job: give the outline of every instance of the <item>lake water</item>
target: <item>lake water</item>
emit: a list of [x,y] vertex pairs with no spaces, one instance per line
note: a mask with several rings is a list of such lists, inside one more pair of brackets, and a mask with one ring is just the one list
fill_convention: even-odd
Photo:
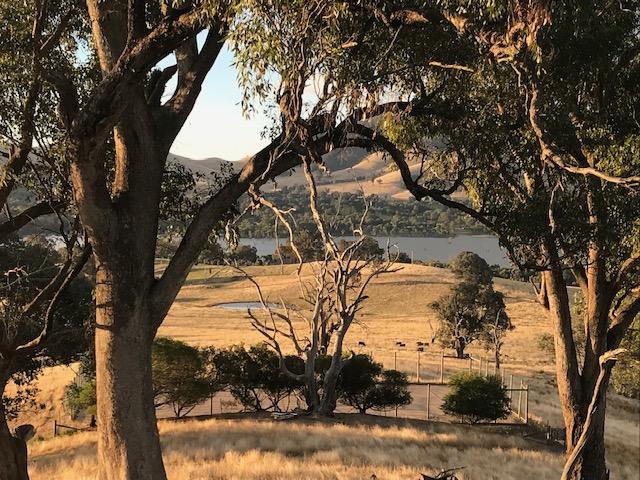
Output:
[[[382,248],[386,248],[388,240],[393,248],[394,244],[401,251],[413,256],[414,260],[436,260],[446,262],[462,251],[471,251],[483,257],[490,265],[497,264],[501,266],[509,266],[510,264],[504,252],[500,247],[496,237],[489,235],[460,235],[452,237],[374,237]],[[239,243],[256,247],[257,254],[261,256],[273,254],[276,248],[276,242],[274,238],[242,238]],[[353,241],[354,237],[336,237],[337,242],[342,239]],[[286,243],[286,239],[280,239],[281,244]]]

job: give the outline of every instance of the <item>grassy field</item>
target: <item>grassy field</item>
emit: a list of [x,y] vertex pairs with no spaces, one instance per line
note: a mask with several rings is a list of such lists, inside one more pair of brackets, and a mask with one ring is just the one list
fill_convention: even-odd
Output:
[[[217,420],[177,422],[159,422],[168,477],[175,480],[197,479],[292,480],[314,479],[367,480],[374,474],[381,480],[420,479],[420,473],[432,473],[442,467],[465,466],[460,475],[461,479],[557,479],[561,470],[562,458],[558,452],[541,449],[539,445],[500,431],[487,430],[483,427],[471,431],[458,426],[389,420],[371,426],[372,418],[351,415],[324,423],[293,422],[274,422],[267,420]],[[83,433],[35,443],[31,446],[32,458],[31,480],[91,479],[96,473],[94,433]]]
[[[239,422],[161,423],[170,478],[368,478],[375,471],[379,478],[417,478],[417,472],[445,466],[468,465],[464,478],[557,478],[561,461],[557,452],[540,451],[541,446],[528,443],[521,438],[487,433],[485,427],[471,428],[449,425],[364,426],[277,424],[247,421]],[[430,342],[437,322],[429,304],[445,292],[455,280],[448,270],[407,264],[400,272],[378,278],[368,291],[369,297],[357,325],[352,326],[345,347],[358,351],[358,342],[365,342],[364,350],[391,369],[395,352],[399,369],[415,373],[416,341]],[[254,287],[238,273],[226,267],[195,267],[159,333],[202,346],[212,345],[220,347],[236,343],[252,344],[261,341],[261,336],[251,328],[245,312],[220,308],[219,303],[257,300]],[[551,360],[537,346],[538,337],[551,328],[542,308],[535,301],[530,285],[497,278],[495,287],[505,294],[507,310],[516,328],[507,337],[504,348],[504,367],[519,378],[525,378],[530,387],[530,414],[533,419],[558,427],[562,426]],[[637,480],[640,474],[637,453],[640,449],[639,403],[611,394],[608,401],[607,440],[609,462],[613,465],[612,479]],[[84,434],[37,443],[32,446],[34,478],[90,478],[95,468],[92,434]],[[300,305],[298,286],[293,266],[248,267],[271,301]],[[46,422],[60,416],[61,385],[74,377],[71,371],[59,367],[42,378],[42,390],[48,406],[46,411],[27,414],[23,419],[40,426],[39,435],[48,437],[50,429]],[[425,376],[438,368],[441,348],[431,343],[421,357]],[[73,459],[65,463],[76,476],[55,476],[58,458]],[[476,346],[469,349],[474,356],[490,356]],[[337,448],[342,441],[348,444],[349,456]],[[309,279],[312,267],[306,267],[301,277]],[[407,348],[397,350],[396,341],[406,342]],[[331,433],[345,432],[345,437],[331,438]]]

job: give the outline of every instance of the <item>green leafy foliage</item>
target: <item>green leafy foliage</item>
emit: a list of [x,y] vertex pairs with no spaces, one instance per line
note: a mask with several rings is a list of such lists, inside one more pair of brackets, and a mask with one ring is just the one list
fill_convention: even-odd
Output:
[[205,367],[203,353],[201,349],[189,345],[183,342],[163,337],[159,337],[154,340],[152,351],[153,388],[156,407],[163,405],[171,405],[176,417],[184,416],[205,399],[214,393],[220,386],[216,383],[211,381],[205,374]]
[[[366,219],[366,232],[372,236],[387,236],[392,235],[413,236],[444,236],[460,234],[487,233],[486,229],[473,220],[458,212],[448,209],[429,199],[419,202],[400,201],[380,196],[368,198],[372,203]],[[353,235],[353,230],[359,223],[364,212],[364,206],[361,195],[349,193],[331,193],[320,191],[318,201],[319,207],[330,221],[331,231],[334,235],[345,236]],[[307,190],[303,187],[288,187],[278,191],[265,193],[265,197],[276,205],[296,208],[296,222],[299,231],[316,232],[309,205]],[[241,237],[258,238],[268,238],[274,235],[273,214],[265,209],[259,209],[251,215],[243,217],[237,226]],[[279,231],[279,236],[284,239],[288,234],[282,226]]]
[[431,304],[440,321],[436,334],[441,346],[455,349],[458,357],[463,358],[465,349],[468,345],[488,335],[496,326],[496,319],[498,320],[497,328],[504,330],[512,329],[509,317],[504,313],[505,305],[502,293],[495,291],[492,286],[466,282],[462,282],[453,286],[450,291]]
[[[63,259],[48,243],[14,237],[10,237],[1,244],[0,253],[0,276],[3,280],[0,290],[0,341],[3,345],[18,344],[35,337],[43,330],[43,312],[39,310],[30,315],[24,314],[24,308],[57,274]],[[11,365],[10,379],[19,388],[14,396],[4,395],[2,400],[7,417],[12,418],[21,410],[29,406],[34,406],[34,398],[37,390],[33,383],[45,366],[75,361],[87,348],[87,338],[85,334],[90,327],[94,305],[92,294],[93,289],[90,280],[82,273],[61,294],[60,302],[53,314],[56,328],[66,333],[51,338],[36,357],[20,351]]]
[[625,348],[627,351],[621,354],[613,370],[611,380],[612,386],[615,392],[621,395],[636,399],[640,399],[640,316],[637,316],[633,322],[621,344],[621,348]]
[[[246,410],[255,411],[274,410],[279,411],[281,407],[280,402],[301,388],[301,384],[285,374],[280,367],[280,360],[277,354],[263,344],[259,344],[246,348],[242,345],[236,345],[216,351],[210,358],[211,363],[219,373],[221,381],[235,398]],[[287,357],[285,360],[290,368],[295,372],[300,370],[302,360],[295,357]]]
[[477,373],[460,372],[451,377],[449,382],[450,390],[443,399],[442,410],[447,414],[459,417],[463,422],[476,423],[487,420],[491,421],[508,417],[510,410],[510,402],[506,390],[498,376],[485,377]]
[[229,260],[233,263],[237,263],[239,265],[252,265],[256,263],[257,259],[257,251],[256,247],[247,245],[237,245],[228,255]]
[[88,414],[92,415],[96,413],[96,385],[95,378],[91,378],[79,385],[74,382],[65,387],[64,398],[65,409],[74,420],[82,415]]
[[484,285],[491,285],[493,280],[493,271],[486,261],[482,257],[472,252],[464,251],[455,256],[449,263],[449,267],[453,274],[462,281]]
[[361,413],[366,413],[368,409],[384,410],[411,404],[412,397],[408,389],[408,377],[404,373],[393,370],[383,370],[382,365],[374,361],[369,355],[357,354],[346,360],[339,377],[337,388],[339,399],[346,404],[356,409]]

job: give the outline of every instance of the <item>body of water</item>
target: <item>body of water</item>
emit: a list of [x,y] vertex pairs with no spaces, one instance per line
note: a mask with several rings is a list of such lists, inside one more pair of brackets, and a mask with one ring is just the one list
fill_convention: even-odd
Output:
[[[414,260],[435,260],[446,262],[462,251],[471,251],[481,256],[491,265],[496,264],[506,267],[510,265],[505,253],[500,247],[496,237],[489,235],[458,235],[453,237],[374,237],[382,248],[386,248],[388,240],[394,252],[396,247],[401,251],[413,256]],[[246,245],[254,246],[260,256],[274,254],[276,247],[276,242],[274,238],[242,238],[239,243]],[[355,237],[336,237],[336,241],[343,239],[353,241]],[[286,239],[280,239],[281,244],[286,243]]]

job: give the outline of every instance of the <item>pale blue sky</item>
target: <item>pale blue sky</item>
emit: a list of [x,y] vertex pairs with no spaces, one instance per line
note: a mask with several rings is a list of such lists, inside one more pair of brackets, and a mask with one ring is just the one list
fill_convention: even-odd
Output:
[[233,64],[234,59],[232,53],[225,47],[205,80],[202,91],[189,118],[171,148],[172,153],[196,159],[202,159],[210,157],[219,157],[229,161],[238,160],[259,150],[267,141],[261,138],[261,133],[268,121],[265,115],[255,115],[249,120],[243,117],[242,110],[240,105],[241,91],[237,84],[236,70]]

